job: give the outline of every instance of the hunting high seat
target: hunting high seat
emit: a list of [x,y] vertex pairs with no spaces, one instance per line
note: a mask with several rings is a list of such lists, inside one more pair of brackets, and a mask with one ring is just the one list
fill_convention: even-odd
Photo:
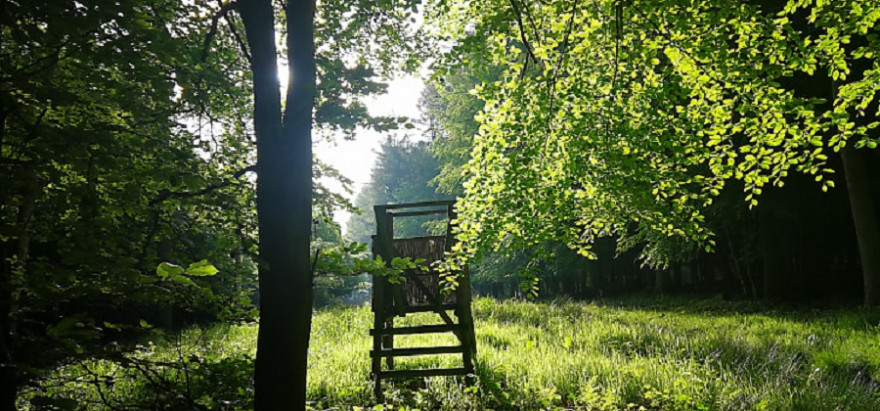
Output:
[[[370,353],[372,361],[372,377],[375,382],[375,392],[377,400],[382,401],[383,397],[381,383],[382,379],[394,379],[465,375],[469,384],[474,374],[473,357],[476,352],[476,347],[471,309],[471,289],[467,269],[459,274],[458,285],[453,293],[442,294],[439,274],[433,271],[407,270],[403,275],[405,281],[401,284],[391,284],[387,278],[373,276],[372,309],[374,313],[374,327],[369,331],[373,339],[373,348]],[[433,201],[427,202],[375,206],[377,233],[373,237],[372,253],[383,258],[387,265],[396,257],[425,260],[427,265],[443,258],[446,252],[450,250],[454,240],[451,228],[454,217],[453,201]],[[445,213],[448,220],[446,235],[403,238],[394,238],[394,219]],[[448,354],[462,354],[462,368],[442,368],[395,370],[394,357]],[[453,332],[461,345],[432,347],[394,348],[395,335],[408,335]],[[417,312],[435,312],[443,323],[394,328],[394,318]],[[448,314],[449,310],[457,317],[457,322]],[[382,358],[386,358],[386,368],[382,367]]]

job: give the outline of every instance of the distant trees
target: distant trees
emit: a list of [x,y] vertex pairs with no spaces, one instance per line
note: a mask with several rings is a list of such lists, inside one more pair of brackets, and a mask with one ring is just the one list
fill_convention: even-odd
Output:
[[[357,195],[355,203],[362,213],[352,215],[348,223],[347,236],[352,242],[371,243],[370,235],[375,234],[375,216],[373,212],[373,205],[436,200],[447,198],[434,190],[428,183],[438,174],[438,164],[429,150],[429,143],[425,141],[413,141],[408,137],[399,138],[387,137],[380,147],[370,180]],[[395,223],[395,236],[411,236],[426,235],[429,229],[425,224],[435,218],[428,216],[402,219]]]
[[[460,204],[462,250],[466,256],[486,249],[527,247],[550,240],[562,241],[588,258],[595,254],[591,246],[600,237],[615,236],[620,251],[638,246],[644,263],[660,268],[696,252],[696,247],[719,250],[718,237],[705,214],[726,189],[742,189],[745,203],[754,207],[763,193],[792,181],[796,175],[808,175],[822,191],[835,186],[831,156],[837,152],[862,154],[878,145],[877,120],[878,63],[877,6],[874,2],[773,2],[682,5],[675,3],[605,1],[591,4],[567,0],[548,2],[497,2],[438,6],[429,15],[447,22],[437,34],[455,46],[442,57],[449,68],[476,63],[477,72],[503,68],[499,80],[479,83],[474,92],[485,102],[464,185],[466,196]],[[871,234],[874,194],[866,168],[847,176],[860,241],[866,305],[877,304]]]

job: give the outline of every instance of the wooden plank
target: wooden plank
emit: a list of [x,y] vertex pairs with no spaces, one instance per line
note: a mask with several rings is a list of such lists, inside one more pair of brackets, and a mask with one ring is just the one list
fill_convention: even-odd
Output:
[[[374,208],[377,224],[376,235],[372,237],[372,249],[374,257],[380,255],[385,262],[390,262],[393,251],[392,245],[393,233],[393,219],[388,216],[387,211],[384,207],[378,206]],[[374,314],[374,328],[381,329],[385,327],[385,320],[388,314],[387,310],[391,304],[387,300],[390,295],[390,285],[386,278],[373,275],[373,299],[372,303]],[[381,363],[381,357],[373,357],[371,363],[371,370],[375,379],[374,394],[378,402],[383,402],[383,394],[380,374],[382,370]],[[376,334],[373,338],[373,350],[382,350],[382,336]]]
[[438,206],[447,206],[455,203],[455,200],[439,200],[435,201],[429,201],[408,203],[394,204],[389,204],[381,206],[388,209],[411,208],[419,207]]
[[431,239],[438,240],[445,239],[447,235],[426,235],[428,236],[424,236],[404,237],[396,238],[393,240],[416,240]]
[[446,214],[448,209],[444,208],[445,209],[423,210],[411,211],[401,212],[403,211],[393,212],[389,211],[389,215],[393,217],[404,217],[417,216],[437,214]]
[[370,335],[407,335],[420,334],[439,333],[452,331],[460,329],[461,325],[457,324],[452,325],[444,324],[439,324],[435,325],[428,325],[403,327],[388,329],[378,329],[380,330],[372,329],[370,331]]
[[412,378],[419,378],[437,376],[449,376],[466,375],[470,372],[464,368],[438,368],[436,369],[401,370],[387,371],[383,371],[379,374],[381,378],[393,379]]
[[437,312],[439,308],[439,310],[447,311],[457,308],[457,304],[443,304],[439,306],[433,305],[417,306],[411,306],[406,308],[403,312],[406,313],[432,312]]
[[442,354],[453,354],[465,352],[465,346],[457,346],[422,347],[410,348],[383,349],[379,351],[371,350],[370,356],[374,358],[381,357],[416,356]]
[[[385,263],[389,266],[394,256],[393,243],[393,219],[387,214],[387,210],[381,206],[374,207],[376,219],[376,229],[377,233],[373,238],[373,256],[380,256]],[[373,310],[377,312],[377,306],[387,307],[391,308],[392,290],[387,278],[381,277],[373,276]]]

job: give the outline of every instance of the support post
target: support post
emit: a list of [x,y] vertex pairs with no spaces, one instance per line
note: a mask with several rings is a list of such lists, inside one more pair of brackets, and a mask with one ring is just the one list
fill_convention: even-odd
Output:
[[[388,214],[386,206],[374,206],[377,226],[377,233],[373,238],[372,249],[374,256],[379,256],[388,265],[393,258],[393,218]],[[387,323],[386,319],[393,315],[392,306],[388,300],[392,292],[390,284],[386,278],[373,276],[373,295],[374,329],[378,331],[386,328]],[[382,362],[381,357],[372,357],[372,370],[375,382],[374,391],[377,402],[384,401],[381,382]],[[393,345],[393,341],[387,341],[384,335],[378,333],[374,336],[373,349],[376,353],[382,351],[386,342]],[[393,360],[389,359],[388,366],[393,369]]]
[[[374,313],[374,320],[373,329],[376,331],[373,337],[373,351],[381,351],[382,347],[382,335],[381,331],[384,325],[383,319],[386,315],[384,297],[386,288],[384,283],[388,282],[384,278],[373,276],[372,299],[372,310]],[[374,382],[374,392],[377,402],[383,402],[383,398],[380,373],[381,373],[381,357],[373,357],[371,360],[371,376]],[[373,255],[380,255],[377,245],[379,242],[378,235],[372,236],[372,249]]]
[[[383,350],[390,350],[394,348],[394,335],[392,332],[388,332],[382,339],[382,346]],[[384,324],[384,328],[386,331],[394,328],[394,317],[392,316],[386,320]],[[386,365],[388,370],[394,370],[394,360],[393,356],[388,356],[386,359]]]
[[[461,327],[460,339],[464,345],[463,360],[463,364],[468,373],[465,379],[466,385],[472,385],[475,381],[474,377],[475,372],[473,362],[473,357],[476,353],[476,349],[475,332],[471,308],[472,294],[471,286],[468,269],[465,266],[459,274],[458,287],[456,291],[456,302],[457,308],[455,311],[459,318],[459,323]],[[446,251],[451,251],[455,241],[455,237],[453,231],[454,226],[453,222],[457,217],[454,207],[454,203],[447,205],[448,222],[447,226]]]

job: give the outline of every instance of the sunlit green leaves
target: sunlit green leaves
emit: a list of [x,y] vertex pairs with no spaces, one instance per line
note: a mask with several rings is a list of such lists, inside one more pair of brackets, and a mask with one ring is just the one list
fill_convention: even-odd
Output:
[[156,270],[156,274],[162,279],[166,279],[172,276],[183,274],[185,270],[180,266],[165,262],[158,264]]
[[[832,169],[827,166],[828,154],[849,144],[869,148],[878,144],[878,134],[862,120],[880,90],[880,70],[873,56],[880,47],[880,36],[868,34],[880,17],[880,6],[869,1],[851,0],[844,6],[822,2],[790,2],[778,15],[744,3],[712,2],[684,5],[674,2],[593,2],[588,6],[569,0],[524,3],[519,8],[502,1],[476,4],[454,2],[457,13],[440,16],[461,23],[477,21],[474,41],[462,42],[440,58],[452,62],[461,55],[481,56],[467,60],[505,69],[498,79],[479,84],[471,93],[485,102],[466,172],[465,197],[459,204],[461,255],[503,247],[520,247],[546,240],[561,240],[575,250],[585,249],[598,236],[617,235],[621,247],[644,246],[642,256],[646,264],[663,265],[682,244],[694,243],[712,249],[713,243],[702,213],[733,179],[743,182],[745,202],[754,207],[767,185],[781,186],[791,173],[811,174],[823,191],[833,187]],[[819,96],[795,94],[790,77],[829,84]],[[856,59],[871,59],[868,70],[854,70]],[[856,35],[870,46],[850,47]]]
[[190,264],[186,270],[186,273],[191,276],[199,276],[197,277],[211,276],[216,274],[220,271],[206,260],[201,260],[201,261]]

